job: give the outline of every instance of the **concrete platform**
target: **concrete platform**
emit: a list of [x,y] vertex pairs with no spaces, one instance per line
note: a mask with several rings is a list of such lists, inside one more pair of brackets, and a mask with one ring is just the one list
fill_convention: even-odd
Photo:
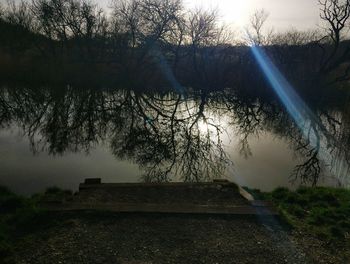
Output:
[[65,199],[61,202],[57,202],[45,204],[44,207],[50,210],[77,211],[82,210],[96,210],[128,213],[160,213],[183,214],[214,214],[237,215],[277,215],[276,210],[269,204],[263,201],[255,201],[251,195],[241,188],[232,182],[221,180],[217,180],[207,183],[163,183],[159,184],[147,183],[101,183],[101,179],[87,179],[84,183],[80,184],[78,193],[72,197]]

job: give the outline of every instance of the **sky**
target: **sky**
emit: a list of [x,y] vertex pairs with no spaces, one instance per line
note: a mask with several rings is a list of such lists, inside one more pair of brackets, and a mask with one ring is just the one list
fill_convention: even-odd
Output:
[[[249,22],[249,18],[256,10],[265,9],[269,14],[269,18],[265,27],[277,29],[277,31],[292,28],[303,30],[315,28],[319,23],[319,13],[318,0],[183,0],[186,8],[191,8],[202,7],[206,9],[213,8],[217,8],[221,19],[224,23],[237,28],[244,28]],[[104,6],[108,6],[111,0],[94,0]]]
[[[267,29],[273,28],[278,31],[280,31],[292,28],[303,30],[316,28],[319,23],[319,13],[318,0],[183,0],[186,8],[191,8],[202,7],[206,9],[213,8],[217,8],[221,19],[225,23],[237,29],[242,29],[249,24],[249,18],[256,10],[265,9],[269,14],[269,18],[266,24]],[[93,0],[106,9],[112,0]],[[7,0],[0,0],[0,2],[5,1]]]
[[215,0],[185,0],[185,5],[191,8],[198,6],[202,6],[206,8],[218,8],[221,18],[225,23],[239,27],[244,27],[249,23],[249,19],[252,13],[257,10],[264,9],[269,13],[269,17],[266,26],[270,28],[272,27],[278,30],[283,30],[293,28],[304,30],[314,28],[319,24],[319,9],[317,0]]

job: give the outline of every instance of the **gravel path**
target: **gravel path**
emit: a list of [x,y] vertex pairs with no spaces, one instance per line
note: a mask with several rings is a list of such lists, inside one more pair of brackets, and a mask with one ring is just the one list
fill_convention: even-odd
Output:
[[178,263],[257,263],[261,264],[286,263],[307,263],[305,254],[300,251],[294,242],[289,239],[287,234],[277,226],[276,222],[248,217],[230,217],[218,216],[214,217],[202,216],[118,214],[100,217],[87,214],[83,216],[71,216],[65,219],[63,224],[59,227],[53,227],[35,234],[18,245],[17,263],[73,263],[119,263],[123,264]]
[[[87,263],[96,264],[159,264],[168,263],[195,264],[199,263],[216,264],[236,263],[243,264],[279,264],[284,263],[297,264],[306,263],[349,264],[347,247],[339,251],[340,247],[335,246],[339,252],[332,252],[329,245],[307,234],[287,231],[281,227],[280,222],[271,216],[262,216],[214,215],[134,213],[108,213],[79,211],[49,213],[47,227],[39,226],[38,231],[31,230],[17,245],[16,252],[16,263],[25,264],[54,264],[58,263],[73,264]],[[67,201],[96,203],[113,202],[155,203],[172,207],[176,204],[241,205],[249,205],[248,201],[240,195],[237,186],[230,184],[189,185],[173,184],[159,186],[155,185],[112,185],[85,186],[75,197],[68,197]],[[52,219],[56,219],[56,223],[50,224]]]

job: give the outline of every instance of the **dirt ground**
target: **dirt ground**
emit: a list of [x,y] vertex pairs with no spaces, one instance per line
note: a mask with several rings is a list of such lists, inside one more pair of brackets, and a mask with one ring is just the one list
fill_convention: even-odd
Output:
[[62,218],[62,214],[56,218],[60,225],[52,225],[43,230],[35,232],[20,241],[16,250],[16,263],[24,263],[52,264],[57,263],[110,263],[133,264],[170,263],[248,263],[270,264],[277,263],[350,263],[337,252],[332,252],[329,247],[307,235],[288,231],[280,225],[278,221],[270,217],[222,216],[151,214],[113,214],[71,213]]

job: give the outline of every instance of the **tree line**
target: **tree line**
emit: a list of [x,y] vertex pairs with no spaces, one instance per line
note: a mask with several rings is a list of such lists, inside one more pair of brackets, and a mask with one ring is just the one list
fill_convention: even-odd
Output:
[[20,77],[59,80],[72,83],[85,81],[90,84],[93,78],[98,83],[109,81],[113,84],[140,86],[148,85],[170,86],[179,90],[183,86],[212,89],[232,87],[238,84],[242,87],[252,86],[252,80],[259,84],[263,78],[250,52],[250,45],[261,45],[273,60],[289,78],[299,83],[313,83],[317,80],[326,78],[330,82],[336,83],[348,80],[350,71],[350,43],[347,35],[349,27],[350,0],[320,0],[319,5],[323,28],[317,30],[301,31],[293,29],[277,33],[265,29],[265,23],[269,15],[265,10],[256,11],[252,16],[246,31],[247,38],[240,38],[220,22],[217,10],[194,9],[186,11],[182,0],[114,0],[108,10],[104,10],[97,4],[83,0],[33,0],[29,2],[10,2],[0,7],[0,70],[7,79]]

